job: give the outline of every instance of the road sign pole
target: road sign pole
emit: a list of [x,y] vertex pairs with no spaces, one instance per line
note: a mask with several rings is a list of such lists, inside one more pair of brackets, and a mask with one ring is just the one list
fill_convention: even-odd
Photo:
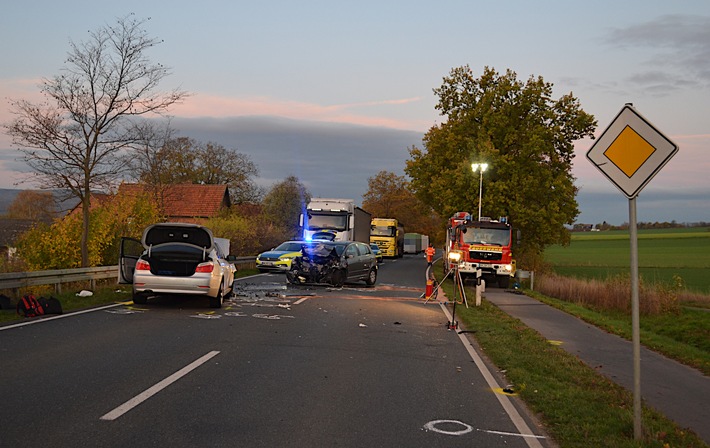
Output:
[[636,207],[636,196],[629,200],[629,218],[631,281],[632,319],[633,368],[634,374],[634,395],[633,399],[634,419],[634,436],[635,440],[642,440],[641,397],[640,374],[641,370],[640,365],[640,334],[639,311],[639,285],[638,262],[637,218]]
[[627,103],[586,154],[587,158],[629,198],[629,223],[631,254],[632,336],[634,381],[634,438],[639,441],[642,437],[640,371],[639,281],[638,264],[636,197],[641,190],[670,159],[678,150],[677,145],[667,138],[636,111],[631,103]]

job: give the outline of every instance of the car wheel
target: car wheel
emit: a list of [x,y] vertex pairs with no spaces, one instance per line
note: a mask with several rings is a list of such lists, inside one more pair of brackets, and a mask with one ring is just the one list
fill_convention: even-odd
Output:
[[286,278],[288,283],[296,285],[300,284],[300,280],[296,272],[294,271],[289,271],[287,272],[286,273]]
[[223,289],[221,284],[216,297],[210,297],[210,307],[213,308],[221,308],[223,303]]
[[138,293],[134,292],[132,297],[134,305],[135,304],[146,304],[147,302],[147,295],[144,293]]
[[236,296],[234,288],[234,284],[233,283],[226,294],[223,294],[223,302],[229,300],[233,299]]
[[332,273],[331,282],[335,287],[342,287],[344,284],[347,277],[347,275],[346,270],[342,269],[338,269]]
[[377,270],[375,269],[371,269],[368,274],[367,279],[366,277],[365,282],[368,286],[372,286],[376,283],[377,277]]

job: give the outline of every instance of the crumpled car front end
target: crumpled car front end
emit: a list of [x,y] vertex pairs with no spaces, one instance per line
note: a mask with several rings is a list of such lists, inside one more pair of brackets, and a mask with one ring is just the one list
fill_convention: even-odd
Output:
[[317,243],[310,245],[303,245],[302,250],[302,256],[295,258],[291,264],[291,268],[287,273],[287,279],[289,283],[298,285],[303,284],[327,284],[339,287],[344,284],[346,277],[346,265],[334,246],[323,243]]

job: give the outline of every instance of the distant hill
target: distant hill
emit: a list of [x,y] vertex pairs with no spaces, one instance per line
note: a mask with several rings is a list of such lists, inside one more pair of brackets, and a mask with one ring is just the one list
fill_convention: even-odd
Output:
[[[5,215],[9,206],[14,202],[18,194],[24,190],[20,189],[10,189],[0,188],[0,215]],[[56,211],[60,214],[66,213],[67,211],[72,209],[78,202],[77,198],[66,199],[62,201],[58,200],[63,196],[61,191],[55,190],[56,191],[51,191],[58,202],[57,203]],[[30,190],[33,191],[48,191],[46,190]]]

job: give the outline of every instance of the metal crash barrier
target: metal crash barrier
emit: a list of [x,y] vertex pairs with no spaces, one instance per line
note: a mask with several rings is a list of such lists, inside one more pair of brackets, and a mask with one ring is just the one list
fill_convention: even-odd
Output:
[[[46,285],[54,285],[56,294],[62,293],[62,284],[74,282],[90,281],[92,291],[96,286],[96,280],[111,279],[109,278],[118,279],[118,265],[114,266],[109,266],[40,271],[8,273],[0,273],[0,290],[12,290],[15,296],[19,298],[19,289],[33,286]],[[232,262],[239,267],[254,267],[256,257],[252,256],[248,257],[237,257]]]

